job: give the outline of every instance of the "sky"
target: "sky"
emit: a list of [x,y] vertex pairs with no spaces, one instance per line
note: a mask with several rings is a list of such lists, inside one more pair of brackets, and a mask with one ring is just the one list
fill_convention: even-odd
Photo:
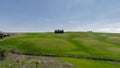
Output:
[[63,29],[66,31],[85,31],[104,32],[109,32],[120,33],[120,0],[0,0],[0,31],[9,32],[50,32],[55,30],[56,29]]

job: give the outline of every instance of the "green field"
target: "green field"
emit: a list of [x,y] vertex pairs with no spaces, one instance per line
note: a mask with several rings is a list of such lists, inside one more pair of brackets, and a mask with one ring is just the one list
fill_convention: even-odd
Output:
[[74,64],[76,67],[81,68],[119,68],[120,66],[120,64],[109,62],[98,61],[90,60],[83,59],[69,58],[58,58],[58,60],[62,62],[66,62]]
[[[2,40],[0,40],[0,47],[5,48],[11,49],[14,50],[25,53],[36,54],[51,54],[64,55],[81,56],[93,57],[102,58],[110,58],[118,60],[120,60],[120,34],[110,33],[102,33],[84,32],[66,32],[65,34],[61,34],[47,33],[26,33],[21,36],[17,37],[12,37],[6,38]],[[86,62],[91,63],[88,66],[90,65],[91,67],[93,66],[93,68],[97,68],[98,67],[93,65],[99,65],[100,64],[107,65],[108,68],[112,67],[112,66],[116,66],[115,68],[120,67],[120,65],[119,64],[115,64],[104,62],[100,62],[88,60],[89,61],[85,60],[70,59],[66,59],[65,61],[64,58],[60,60],[63,60],[66,62],[68,62],[76,65],[76,63],[78,67],[79,66],[78,63],[80,63],[80,65],[85,62],[88,63]],[[79,67],[84,68],[88,68],[83,65],[83,67],[81,66]],[[72,61],[76,60],[77,62],[75,63]],[[108,65],[113,65],[111,66]],[[102,66],[101,68],[103,68]],[[106,68],[105,66],[104,68]],[[97,64],[94,64],[95,63]]]

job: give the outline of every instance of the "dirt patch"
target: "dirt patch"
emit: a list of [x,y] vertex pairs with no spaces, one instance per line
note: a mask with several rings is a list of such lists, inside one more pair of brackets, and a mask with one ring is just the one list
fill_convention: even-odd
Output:
[[68,63],[64,63],[56,61],[55,58],[56,57],[52,57],[38,56],[29,56],[31,55],[27,56],[29,55],[15,54],[9,54],[9,56],[5,61],[5,63],[8,63],[8,61],[11,62],[10,66],[11,65],[13,65],[12,62],[13,63],[17,65],[15,66],[18,66],[22,68],[77,68],[73,65]]

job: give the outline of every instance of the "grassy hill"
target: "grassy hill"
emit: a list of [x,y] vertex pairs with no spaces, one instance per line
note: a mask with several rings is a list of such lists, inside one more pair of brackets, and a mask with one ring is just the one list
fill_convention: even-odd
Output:
[[120,60],[120,34],[110,33],[100,33],[84,32],[66,32],[65,34],[61,34],[47,33],[28,33],[21,35],[23,36],[15,37],[11,37],[1,40],[0,41],[0,47],[7,48],[20,51],[21,52],[25,53],[40,54],[50,54],[65,55],[82,56],[94,57],[101,58],[110,58]]

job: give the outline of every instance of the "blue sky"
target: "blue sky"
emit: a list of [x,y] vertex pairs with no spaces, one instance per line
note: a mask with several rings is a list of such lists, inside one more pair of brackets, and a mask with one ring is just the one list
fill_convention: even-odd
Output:
[[1,31],[10,32],[42,32],[53,31],[56,29],[63,29],[66,31],[91,31],[89,30],[100,32],[115,32],[120,33],[120,0],[0,0],[0,29]]

